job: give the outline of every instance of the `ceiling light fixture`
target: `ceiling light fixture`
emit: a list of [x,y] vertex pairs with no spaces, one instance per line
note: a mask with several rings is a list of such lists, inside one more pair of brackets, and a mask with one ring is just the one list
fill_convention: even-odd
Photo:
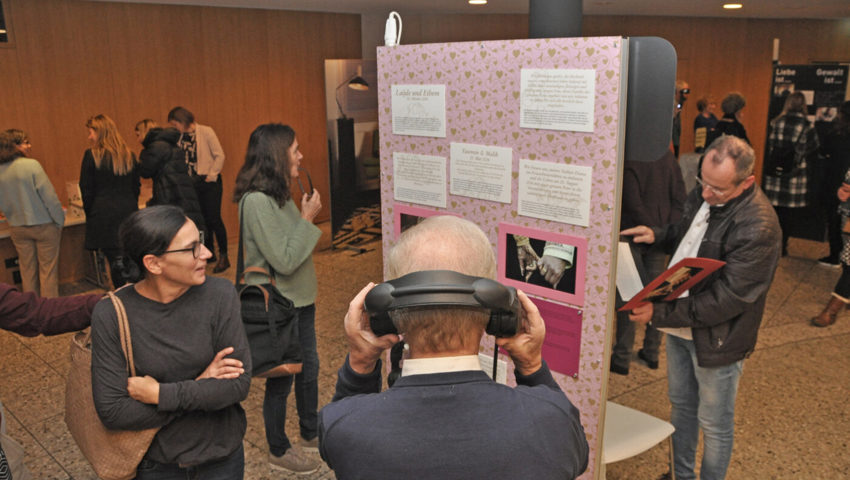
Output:
[[723,5],[723,8],[729,10],[740,9],[744,6],[740,3],[727,3]]
[[487,4],[487,0],[468,0],[468,3],[471,5],[482,5]]

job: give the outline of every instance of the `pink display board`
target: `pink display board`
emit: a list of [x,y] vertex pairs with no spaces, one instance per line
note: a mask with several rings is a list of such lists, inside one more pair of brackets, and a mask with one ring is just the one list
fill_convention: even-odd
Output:
[[[547,360],[554,352],[558,368],[553,367],[555,379],[579,410],[591,450],[589,469],[581,478],[595,478],[599,464],[602,429],[601,416],[607,390],[605,365],[608,304],[614,296],[614,261],[618,208],[618,186],[621,170],[625,95],[624,58],[625,40],[619,37],[597,37],[408,45],[378,48],[378,84],[383,238],[385,255],[397,240],[399,209],[420,217],[434,214],[455,214],[477,223],[488,236],[496,253],[503,247],[501,224],[581,243],[581,275],[580,290],[567,297],[547,292],[529,292],[545,301],[547,315],[562,316],[545,320],[553,327],[555,345],[546,346]],[[450,193],[458,186],[446,184],[444,208],[429,191],[429,203],[397,202],[394,189],[394,154],[412,154],[445,159],[447,184],[452,180],[452,142],[511,148],[512,175],[509,204],[496,191],[493,201]],[[595,79],[591,132],[521,128],[521,82],[524,69],[565,70],[592,70]],[[587,226],[524,216],[518,201],[520,160],[591,168]],[[445,86],[445,136],[393,135],[393,85]],[[484,340],[482,351],[493,351],[493,340]],[[558,344],[568,348],[558,351]]]
[[546,337],[543,347],[543,356],[552,371],[577,378],[579,365],[582,318],[583,313],[581,310],[532,297],[532,300],[538,308],[542,317],[546,319]]

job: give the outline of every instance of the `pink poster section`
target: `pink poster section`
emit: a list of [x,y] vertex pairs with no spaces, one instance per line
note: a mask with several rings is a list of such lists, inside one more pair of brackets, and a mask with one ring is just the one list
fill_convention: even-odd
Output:
[[[454,214],[477,223],[489,237],[496,253],[500,245],[500,224],[586,239],[582,292],[579,305],[541,296],[554,307],[571,308],[580,311],[580,324],[561,332],[571,339],[580,333],[580,348],[576,376],[554,372],[555,379],[580,411],[591,451],[588,471],[580,478],[594,478],[601,433],[600,415],[605,393],[603,362],[605,351],[607,303],[613,294],[612,247],[615,236],[616,193],[620,158],[621,130],[620,110],[625,104],[625,90],[621,87],[624,40],[619,37],[541,39],[413,45],[378,48],[378,83],[383,239],[385,255],[394,244],[398,233],[396,209],[424,209],[441,214]],[[446,177],[450,183],[450,147],[453,142],[512,148],[513,167],[511,203],[503,203],[451,194],[446,184],[447,204],[444,208],[394,201],[393,153],[410,153],[446,158]],[[523,69],[592,69],[595,73],[595,91],[593,132],[558,131],[520,127],[521,73]],[[520,159],[592,167],[589,224],[585,227],[518,215],[518,177]],[[445,138],[392,134],[392,85],[445,85],[446,107]],[[492,341],[481,349],[492,354]]]

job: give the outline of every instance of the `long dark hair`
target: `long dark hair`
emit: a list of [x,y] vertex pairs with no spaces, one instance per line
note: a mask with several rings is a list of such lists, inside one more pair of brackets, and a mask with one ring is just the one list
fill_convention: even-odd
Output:
[[170,205],[158,205],[136,211],[124,220],[119,227],[119,238],[124,257],[124,270],[123,275],[128,282],[135,282],[144,278],[147,272],[144,266],[143,259],[145,255],[151,254],[158,255],[166,251],[177,233],[185,224],[189,220],[181,208]]
[[295,140],[295,132],[290,126],[277,123],[259,125],[251,134],[244,163],[237,176],[233,200],[238,203],[245,194],[254,191],[261,192],[275,199],[281,207],[291,198],[290,188],[291,182],[289,165],[290,161],[288,152]]

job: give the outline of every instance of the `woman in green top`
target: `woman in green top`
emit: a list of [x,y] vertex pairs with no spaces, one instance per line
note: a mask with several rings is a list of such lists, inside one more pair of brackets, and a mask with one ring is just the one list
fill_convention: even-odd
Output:
[[[309,473],[319,468],[319,460],[303,454],[304,450],[317,451],[318,361],[315,328],[315,303],[317,284],[312,254],[321,232],[312,222],[321,209],[320,195],[316,190],[302,195],[300,212],[291,196],[290,189],[293,179],[298,178],[301,156],[293,128],[280,124],[265,124],[256,128],[250,137],[245,162],[237,175],[234,201],[240,205],[245,268],[254,266],[273,271],[277,287],[283,295],[292,300],[297,310],[298,328],[303,360],[303,371],[295,376],[295,393],[301,437],[300,448],[292,446],[285,432],[286,401],[293,382],[292,375],[266,379],[263,414],[272,467],[296,473]],[[245,281],[250,284],[267,282],[264,277],[248,273]]]

